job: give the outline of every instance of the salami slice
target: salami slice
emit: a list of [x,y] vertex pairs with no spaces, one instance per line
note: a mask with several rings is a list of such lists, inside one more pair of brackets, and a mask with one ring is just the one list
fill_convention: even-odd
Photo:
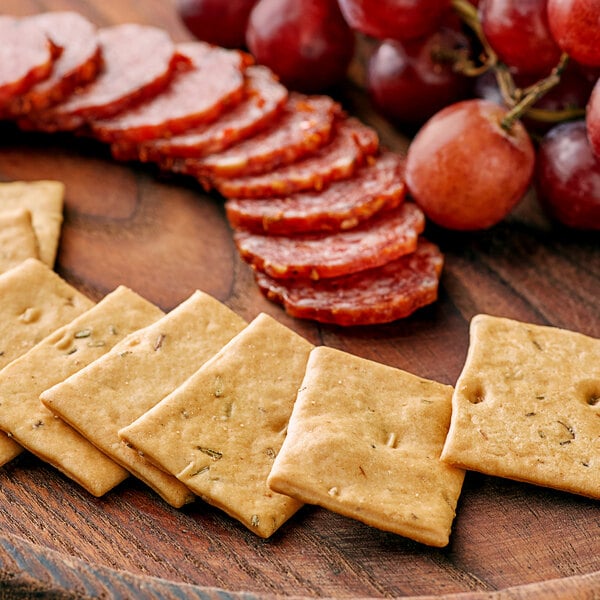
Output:
[[97,30],[94,24],[77,13],[69,11],[47,12],[26,18],[40,28],[62,51],[59,57],[54,64],[51,75],[46,79],[33,86],[27,93],[19,95],[11,104],[8,110],[13,116],[45,109],[66,99],[76,88],[93,80],[97,75],[101,67],[102,58],[100,45],[96,34]]
[[418,309],[432,303],[437,299],[440,275],[443,267],[443,256],[437,246],[421,238],[415,252],[401,257],[376,268],[337,278],[314,281],[307,279],[275,280],[261,272],[255,272],[255,279],[260,289],[267,298],[284,306],[287,313],[295,317],[344,326],[369,325],[387,323],[409,316]]
[[378,214],[362,224],[350,230],[331,234],[307,234],[292,236],[259,235],[239,230],[234,233],[234,240],[242,258],[256,269],[278,279],[301,278],[319,279],[336,277],[379,266],[415,250],[419,234],[423,231],[425,224],[424,214],[414,203],[405,203],[398,208]]
[[245,72],[246,76],[245,96],[242,102],[221,115],[215,122],[200,126],[185,133],[166,139],[157,139],[143,143],[139,146],[125,143],[116,143],[111,146],[114,158],[129,160],[137,158],[144,162],[164,162],[167,157],[198,158],[213,153],[220,152],[240,141],[255,135],[275,120],[282,110],[289,93],[269,69],[263,66],[250,66]]
[[378,135],[373,129],[352,118],[348,118],[341,121],[337,126],[332,140],[313,154],[299,161],[261,175],[247,176],[235,178],[215,178],[204,185],[208,187],[213,186],[226,198],[261,198],[283,196],[299,191],[314,190],[322,190],[332,182],[350,177],[366,160],[368,156],[374,155],[378,149]]
[[172,170],[199,178],[228,177],[268,172],[281,165],[290,163],[314,151],[327,142],[331,135],[335,118],[339,113],[339,105],[328,96],[307,96],[297,93],[291,93],[280,117],[268,128],[257,135],[239,143],[222,152],[199,159],[193,158],[176,161],[171,166]]
[[55,61],[61,50],[51,42],[43,30],[34,22],[26,18],[16,18],[8,16],[0,16],[0,111],[2,112],[20,95],[25,93],[35,84],[49,77]]
[[280,235],[290,235],[300,233],[324,231],[338,231],[352,228],[381,210],[394,208],[402,202],[405,196],[404,171],[404,159],[400,155],[390,152],[385,152],[380,156],[373,159],[350,178],[333,183],[323,191],[313,191],[301,192],[280,198],[250,199],[230,199],[225,202],[226,216],[234,229],[243,229],[259,233],[268,233]]
[[140,101],[155,96],[167,86],[177,67],[184,60],[175,51],[175,46],[167,33],[159,28],[134,24],[123,24],[97,30],[103,58],[103,68],[94,81],[63,102],[47,110],[29,114],[26,119],[18,120],[22,128],[48,131],[69,130],[77,129],[92,120],[110,117]]
[[251,61],[250,55],[234,50],[228,50],[197,41],[177,45],[177,51],[191,62],[191,67],[176,74],[169,86],[160,94],[108,120],[98,120],[92,124],[92,133],[100,140],[109,143],[121,140],[137,143],[147,140],[179,134],[202,123],[214,121],[225,109],[240,102],[244,92],[244,70]]

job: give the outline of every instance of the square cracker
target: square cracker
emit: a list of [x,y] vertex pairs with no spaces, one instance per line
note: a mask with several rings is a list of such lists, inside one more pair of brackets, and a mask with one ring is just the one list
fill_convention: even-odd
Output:
[[228,513],[261,537],[269,537],[303,504],[287,496],[270,491],[266,482],[274,458],[281,447],[290,415],[312,345],[303,338],[265,314],[261,314],[181,386],[133,424],[121,431],[122,436],[158,464],[175,475],[204,500]]
[[453,398],[453,412],[450,430],[442,455],[443,460],[472,470],[590,496],[600,499],[600,340],[570,331],[486,315],[477,315],[471,320],[469,349],[463,370],[458,380]]
[[63,212],[65,188],[63,182],[48,180],[21,182],[0,183],[0,212],[11,211],[15,209],[26,209],[32,214],[32,223],[38,242],[40,260],[50,267],[54,266],[63,219]]
[[327,347],[317,347],[311,354],[290,422],[286,439],[274,463],[268,482],[274,490],[293,496],[307,503],[316,504],[383,530],[390,531],[429,545],[441,547],[447,545],[465,472],[443,463],[439,458],[450,420],[452,387],[421,378],[406,372]]
[[9,433],[24,447],[74,480],[95,496],[101,496],[124,479],[129,473],[112,461],[40,403],[39,396],[41,392],[79,370],[105,353],[128,333],[158,319],[163,313],[155,306],[125,287],[119,287],[97,304],[48,336],[33,348],[0,371],[0,428]]
[[56,329],[92,307],[94,303],[70,285],[42,262],[32,258],[25,261],[0,276],[0,369],[28,350]]
[[31,221],[31,214],[28,210],[22,209],[17,209],[12,211],[0,212],[0,274],[18,265],[28,258],[39,258],[37,238],[33,229]]
[[157,322],[131,335],[98,361],[41,395],[42,402],[120,464],[148,485],[170,504],[178,508],[195,497],[183,483],[150,463],[122,442],[117,431],[134,421],[182,383],[246,325],[245,321],[223,304],[205,293],[198,291]]
[[[46,265],[32,257],[0,276],[0,370],[26,352],[54,330],[68,322],[95,304],[62,279]],[[23,449],[20,445],[2,433],[0,437],[0,465],[5,464],[17,456]]]

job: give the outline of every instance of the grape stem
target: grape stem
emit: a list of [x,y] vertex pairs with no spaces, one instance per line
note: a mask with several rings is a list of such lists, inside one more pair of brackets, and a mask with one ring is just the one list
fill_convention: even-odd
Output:
[[[501,123],[502,128],[508,131],[511,129],[514,122],[527,112],[529,116],[535,116],[531,114],[531,107],[541,99],[546,93],[560,82],[560,78],[569,61],[569,56],[565,53],[563,53],[557,65],[551,72],[549,76],[537,82],[533,85],[523,90],[519,90],[520,98],[517,96],[514,105],[505,116]],[[543,111],[546,113],[552,112],[550,111]]]
[[482,46],[483,54],[480,58],[481,66],[476,66],[471,62],[463,62],[456,65],[457,70],[467,76],[478,76],[499,64],[497,55],[486,39],[479,18],[477,8],[467,0],[452,0],[452,7],[461,20],[474,32]]
[[480,21],[477,8],[467,0],[452,0],[452,7],[459,17],[473,32],[481,44],[483,51],[480,57],[481,65],[476,67],[472,62],[461,61],[455,65],[455,69],[468,76],[477,76],[489,70],[493,70],[504,102],[510,110],[502,121],[501,125],[506,131],[510,130],[515,121],[526,113],[528,117],[539,121],[551,123],[560,122],[577,118],[585,115],[585,109],[575,108],[556,111],[532,108],[545,94],[559,83],[562,74],[568,64],[569,58],[567,54],[563,53],[557,65],[547,77],[524,89],[517,87],[508,67],[500,61],[497,55],[487,40]]

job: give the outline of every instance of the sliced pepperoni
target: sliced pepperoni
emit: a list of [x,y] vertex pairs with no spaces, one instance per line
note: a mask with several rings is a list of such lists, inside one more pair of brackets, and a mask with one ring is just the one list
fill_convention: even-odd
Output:
[[99,29],[98,35],[103,57],[103,68],[94,81],[63,102],[47,110],[29,114],[27,118],[19,121],[23,128],[50,131],[78,129],[91,120],[110,117],[140,101],[154,96],[163,90],[168,84],[177,68],[184,61],[175,51],[175,46],[167,33],[159,28],[134,24],[125,24]]
[[76,88],[93,80],[97,75],[101,67],[102,59],[101,50],[95,25],[77,13],[69,11],[47,12],[26,18],[40,28],[58,46],[62,48],[62,52],[54,64],[51,75],[46,79],[36,84],[26,93],[21,95],[12,102],[8,110],[14,116],[34,111],[38,111],[65,100]]
[[260,289],[267,298],[284,306],[287,313],[295,317],[344,326],[381,324],[391,322],[408,316],[418,309],[432,303],[437,299],[440,275],[443,267],[443,256],[438,247],[421,238],[415,252],[401,257],[376,268],[337,278],[314,281],[306,279],[276,280],[261,272],[255,272],[255,279]]
[[242,102],[221,115],[215,122],[200,126],[185,133],[166,139],[157,139],[144,143],[139,146],[125,143],[116,143],[111,146],[112,154],[118,159],[130,160],[138,158],[144,162],[164,162],[167,157],[198,158],[213,153],[220,152],[240,141],[255,135],[276,119],[282,110],[288,96],[288,91],[265,66],[254,65],[245,70],[246,78],[245,96]]
[[200,178],[229,177],[267,172],[281,165],[290,163],[314,151],[328,141],[331,135],[335,118],[339,113],[339,105],[328,96],[307,96],[297,93],[291,93],[280,117],[269,127],[257,135],[231,147],[224,151],[198,159],[194,158],[177,160],[171,165],[171,170]]
[[235,178],[217,178],[204,183],[206,187],[214,186],[225,198],[254,198],[279,197],[300,191],[313,190],[322,190],[332,182],[350,177],[366,161],[367,157],[376,153],[378,149],[378,135],[373,129],[352,118],[348,118],[341,121],[337,126],[332,140],[313,154],[299,161],[261,175],[247,176]]
[[49,77],[54,63],[60,52],[59,48],[52,43],[42,28],[27,18],[16,18],[8,16],[0,16],[0,109],[3,113],[6,107],[10,104],[20,95],[25,93],[35,84]]
[[239,51],[220,48],[203,42],[189,42],[177,46],[177,51],[191,62],[190,68],[176,74],[167,89],[155,97],[119,114],[111,119],[95,121],[92,125],[92,133],[100,140],[109,143],[120,141],[139,143],[147,140],[179,134],[202,123],[213,121],[230,106],[234,106],[241,101],[244,91],[244,70],[251,61],[250,56]]
[[280,235],[290,235],[300,233],[324,231],[338,231],[352,228],[381,210],[394,208],[402,202],[405,196],[404,171],[404,159],[400,155],[390,152],[384,152],[381,156],[372,159],[350,178],[333,183],[323,191],[313,191],[301,192],[280,198],[250,199],[230,199],[225,202],[226,216],[234,229],[244,229],[258,233],[268,233]]
[[329,234],[307,234],[292,236],[259,235],[239,230],[234,233],[234,240],[242,258],[256,269],[278,279],[295,278],[309,278],[313,280],[336,277],[379,266],[415,250],[418,237],[425,227],[425,219],[421,210],[414,203],[406,203],[395,209],[378,214],[362,224],[350,230]]

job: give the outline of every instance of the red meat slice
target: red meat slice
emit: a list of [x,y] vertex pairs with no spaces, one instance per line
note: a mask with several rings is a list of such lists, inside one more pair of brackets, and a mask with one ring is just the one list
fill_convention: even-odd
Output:
[[246,79],[245,97],[242,102],[221,115],[215,122],[203,125],[187,132],[167,139],[156,139],[138,145],[127,143],[114,143],[111,148],[114,157],[121,160],[132,160],[138,158],[144,162],[164,162],[167,157],[187,158],[192,157],[199,158],[212,153],[221,152],[232,145],[257,133],[266,127],[278,117],[288,97],[288,90],[279,83],[272,72],[266,66],[251,66],[245,71]]
[[231,226],[236,229],[244,229],[258,233],[268,233],[280,235],[291,235],[299,233],[326,231],[338,231],[352,228],[381,210],[394,208],[402,202],[405,196],[404,171],[404,159],[400,155],[385,151],[382,155],[369,161],[367,165],[358,170],[351,178],[333,183],[323,191],[313,191],[301,192],[280,198],[250,199],[230,199],[225,202],[226,213]]
[[32,21],[26,18],[17,18],[0,15],[0,112],[5,112],[7,106],[11,104],[18,96],[25,93],[35,84],[49,77],[53,68],[53,64],[60,53],[60,49],[52,43],[42,28]]
[[297,278],[309,278],[313,280],[336,277],[379,266],[415,250],[419,234],[423,231],[425,224],[424,214],[414,203],[405,203],[398,208],[378,214],[362,224],[350,230],[329,234],[308,234],[292,236],[259,235],[239,230],[234,233],[234,240],[242,258],[256,269],[278,279]]
[[254,175],[235,178],[217,178],[203,183],[207,187],[214,186],[225,198],[256,198],[279,197],[300,191],[313,190],[322,190],[332,182],[350,177],[366,161],[368,156],[374,155],[378,149],[378,135],[373,129],[352,118],[347,118],[339,123],[330,142],[311,155],[299,161],[261,175]]
[[103,58],[103,68],[94,81],[63,102],[47,110],[29,114],[26,119],[18,121],[23,128],[50,131],[78,129],[90,121],[110,117],[140,101],[155,96],[167,86],[178,66],[184,62],[183,58],[175,52],[175,46],[167,33],[159,28],[134,24],[124,24],[98,29],[98,36]]
[[314,281],[307,279],[276,280],[259,271],[255,272],[255,279],[260,289],[267,298],[284,306],[287,313],[295,317],[344,326],[382,324],[408,316],[418,309],[432,303],[437,299],[440,275],[443,267],[443,256],[437,246],[421,238],[414,253],[408,254],[376,268],[337,278]]
[[227,108],[240,103],[244,92],[244,70],[251,61],[250,55],[234,50],[228,50],[200,42],[189,42],[177,46],[177,51],[191,62],[191,67],[175,75],[168,88],[158,95],[108,120],[98,120],[91,125],[93,134],[102,141],[110,143],[120,141],[139,143],[147,140],[179,134],[203,123],[214,121]]
[[45,109],[66,99],[76,88],[93,80],[100,70],[102,61],[101,50],[97,36],[97,30],[94,24],[77,13],[68,11],[60,12],[45,12],[25,19],[40,28],[62,51],[59,57],[54,63],[51,75],[46,79],[36,84],[24,94],[14,99],[8,110],[12,116]]
[[199,159],[193,158],[173,161],[171,170],[199,178],[230,177],[267,172],[283,164],[288,164],[314,151],[328,141],[331,135],[335,118],[339,113],[339,105],[328,96],[307,96],[292,92],[281,115],[271,126],[257,135],[241,142],[222,152]]

